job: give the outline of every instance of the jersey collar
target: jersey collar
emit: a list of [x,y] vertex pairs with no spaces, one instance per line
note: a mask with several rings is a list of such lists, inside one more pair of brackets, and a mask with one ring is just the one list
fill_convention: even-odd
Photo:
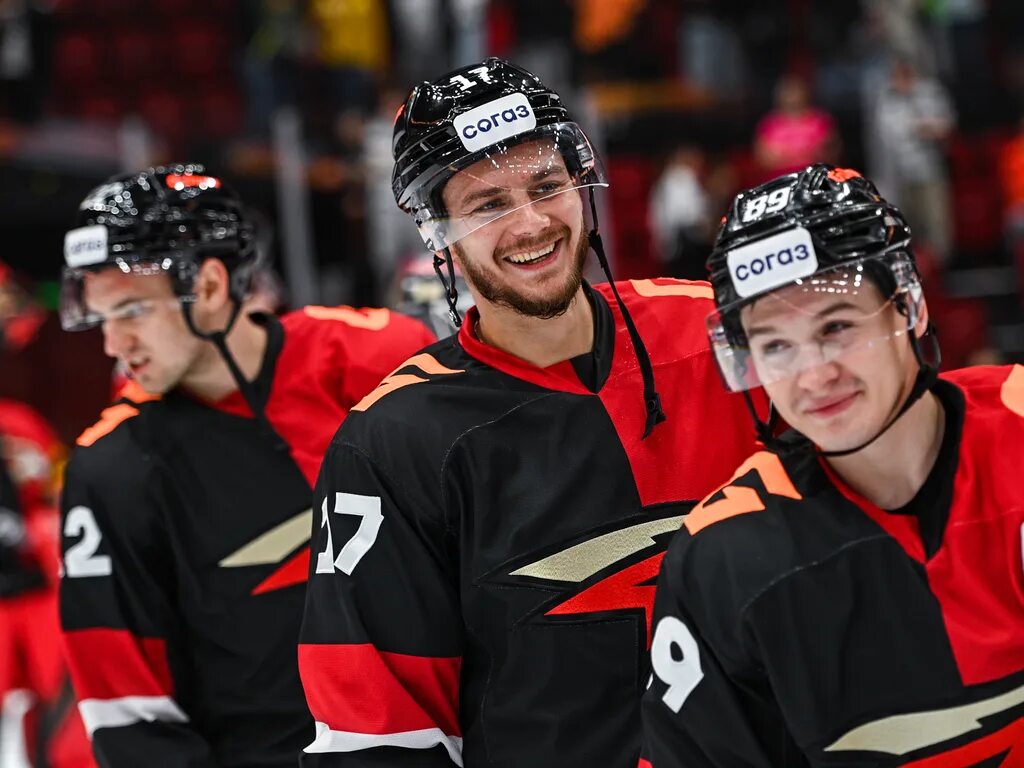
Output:
[[458,334],[459,343],[468,354],[479,361],[508,375],[548,389],[583,395],[596,394],[581,380],[578,370],[592,369],[597,391],[601,388],[607,379],[612,365],[615,336],[615,318],[605,298],[584,281],[583,290],[593,309],[594,323],[594,347],[584,355],[592,357],[590,361],[581,361],[583,355],[545,367],[540,367],[498,348],[481,342],[476,335],[476,326],[479,320],[478,310],[475,306],[468,311]]

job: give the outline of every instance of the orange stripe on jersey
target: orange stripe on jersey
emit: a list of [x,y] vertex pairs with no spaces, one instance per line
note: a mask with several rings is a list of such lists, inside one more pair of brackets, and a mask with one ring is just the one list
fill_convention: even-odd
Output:
[[682,296],[694,298],[705,298],[714,299],[712,287],[707,282],[681,280],[672,278],[664,278],[662,283],[650,279],[642,280],[631,280],[630,282],[638,295],[645,297],[674,296]]
[[458,715],[461,657],[423,657],[380,651],[370,644],[325,645],[321,644],[300,644],[298,648],[299,669],[310,711],[316,720],[327,724],[332,730],[368,734],[388,734],[436,728],[451,736],[461,736]]
[[1001,400],[1008,409],[1019,416],[1024,417],[1024,366],[1017,364],[1013,368],[1001,388]]
[[102,410],[100,419],[96,424],[88,428],[77,438],[76,443],[81,446],[90,446],[102,437],[110,433],[121,423],[138,414],[138,409],[132,405],[122,403]]
[[160,399],[160,395],[156,395],[146,392],[136,381],[129,381],[119,391],[116,397],[120,400],[130,400],[132,403],[118,403],[103,410],[97,423],[87,429],[77,438],[76,443],[82,446],[90,446],[99,439],[113,431],[120,424],[126,420],[138,414],[138,408],[133,405]]
[[306,315],[315,319],[340,321],[352,327],[362,329],[374,331],[381,330],[389,324],[391,314],[388,308],[372,308],[358,309],[344,305],[334,307],[316,306],[306,306],[303,311]]
[[443,365],[430,355],[425,353],[421,353],[414,356],[396,368],[392,373],[393,374],[405,367],[414,366],[419,368],[425,373],[433,375],[452,374],[464,373],[462,369],[451,369]]
[[392,375],[387,378],[375,389],[367,395],[358,403],[350,409],[353,412],[365,411],[386,395],[405,387],[414,384],[426,382],[428,379],[409,374],[402,375]]
[[430,380],[413,374],[397,374],[398,371],[408,367],[416,367],[426,374],[435,375],[450,375],[464,373],[459,369],[451,369],[441,364],[429,354],[423,353],[414,356],[400,365],[379,384],[377,388],[372,391],[353,407],[349,411],[365,411],[373,405],[384,396],[407,386]]
[[112,699],[130,696],[168,696],[173,694],[173,684],[166,653],[166,643],[163,639],[139,637],[126,630],[96,628],[64,632],[64,645],[75,689],[80,699]]
[[121,388],[118,392],[115,400],[128,400],[137,404],[148,402],[160,399],[160,395],[151,394],[145,390],[134,380],[128,380]]
[[[738,468],[728,483],[708,497],[684,517],[684,525],[692,536],[707,526],[733,516],[764,510],[765,506],[758,492],[751,487],[731,485],[734,481],[754,470],[759,475],[766,490],[769,494],[782,496],[797,500],[803,497],[796,489],[777,455],[763,450],[751,456]],[[725,497],[715,501],[708,501],[721,492]]]

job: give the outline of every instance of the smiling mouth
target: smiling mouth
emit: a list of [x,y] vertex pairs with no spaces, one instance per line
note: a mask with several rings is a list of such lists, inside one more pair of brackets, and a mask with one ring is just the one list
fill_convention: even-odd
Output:
[[825,416],[831,416],[844,410],[850,405],[859,393],[854,392],[837,399],[831,400],[823,404],[815,406],[806,410],[807,415],[820,417]]
[[516,265],[531,265],[536,264],[549,257],[554,251],[559,241],[555,241],[541,248],[533,250],[516,253],[504,257],[504,260]]

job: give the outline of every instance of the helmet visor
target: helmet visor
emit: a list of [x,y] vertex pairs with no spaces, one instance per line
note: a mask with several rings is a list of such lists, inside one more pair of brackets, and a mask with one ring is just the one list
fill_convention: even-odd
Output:
[[179,272],[176,260],[166,258],[159,260],[128,261],[117,259],[100,267],[88,268],[65,267],[62,274],[60,292],[59,311],[62,328],[66,331],[81,331],[101,326],[109,322],[127,322],[140,320],[154,311],[162,304],[178,304],[195,300],[193,294],[164,299],[140,298],[131,298],[119,304],[114,308],[102,313],[87,304],[85,287],[89,275],[108,269],[119,270],[126,275],[145,276],[170,273],[171,278]]
[[458,164],[438,169],[434,183],[427,181],[412,197],[411,202],[419,232],[429,250],[442,250],[486,226],[527,206],[541,204],[555,197],[589,187],[608,185],[604,168],[583,131],[574,123],[558,123],[534,130],[517,143],[500,142],[476,152]]
[[820,271],[769,292],[718,309],[706,319],[710,343],[728,390],[735,392],[778,383],[822,366],[850,363],[876,353],[880,347],[911,332],[925,313],[924,299],[913,263],[906,254],[861,259]]

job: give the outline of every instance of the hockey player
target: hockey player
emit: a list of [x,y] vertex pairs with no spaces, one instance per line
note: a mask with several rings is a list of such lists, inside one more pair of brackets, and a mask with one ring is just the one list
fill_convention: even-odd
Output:
[[936,376],[939,356],[911,249],[910,231],[900,211],[879,196],[873,184],[851,170],[816,164],[736,196],[709,260],[717,310],[709,319],[710,337],[725,380],[733,392],[764,385],[777,414],[793,429],[777,437],[772,422],[756,421],[767,449],[748,458],[727,483],[690,512],[661,566],[652,652],[653,681],[644,697],[646,767],[673,768],[708,766],[1024,766],[1024,572],[1021,547],[1024,530],[1024,367],[981,367]]
[[413,215],[438,264],[454,311],[451,259],[456,261],[476,302],[458,333],[409,360],[356,408],[329,448],[318,483],[314,512],[319,518],[300,651],[300,671],[318,734],[302,756],[305,766],[598,766],[635,767],[640,743],[639,699],[644,681],[654,576],[668,537],[697,498],[726,479],[733,463],[753,448],[742,400],[721,391],[703,332],[703,318],[712,307],[708,284],[655,279],[590,287],[580,276],[589,244],[604,261],[597,230],[584,227],[585,197],[606,180],[593,146],[557,96],[533,75],[502,60],[490,59],[414,88],[395,120],[393,186],[399,206]]
[[4,768],[28,768],[34,766],[57,768],[88,768],[95,766],[82,722],[76,710],[60,643],[57,604],[58,543],[57,476],[64,459],[64,449],[50,425],[34,409],[16,401],[0,398],[0,765]]
[[68,464],[63,499],[63,568],[61,606],[64,640],[82,713],[100,764],[108,767],[171,766],[292,766],[314,730],[303,700],[295,656],[307,570],[311,491],[323,452],[342,418],[398,363],[433,338],[420,323],[379,309],[309,307],[282,317],[239,312],[256,262],[252,227],[239,199],[222,181],[195,164],[152,169],[113,178],[89,194],[80,207],[77,227],[66,234],[61,320],[68,330],[101,325],[107,353],[125,363],[133,379],[118,402],[81,436]]

